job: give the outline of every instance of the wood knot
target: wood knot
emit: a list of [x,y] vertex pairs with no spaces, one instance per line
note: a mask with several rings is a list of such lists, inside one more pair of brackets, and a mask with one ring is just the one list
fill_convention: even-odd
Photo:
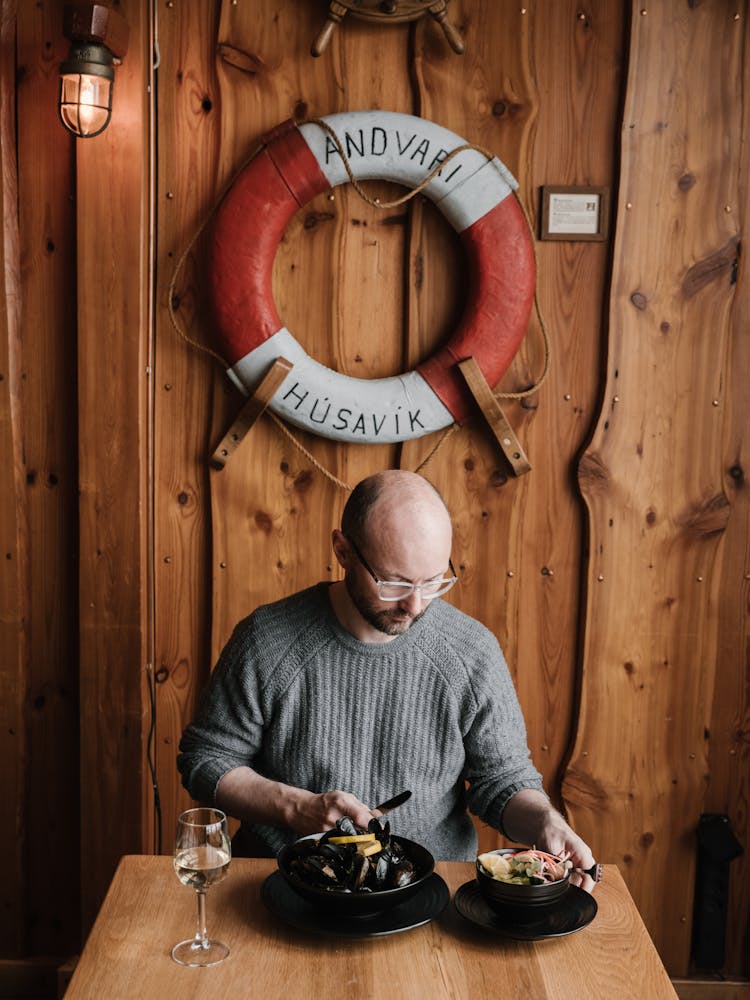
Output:
[[518,102],[510,102],[501,99],[494,102],[492,108],[492,112],[493,116],[500,118],[507,116],[511,118],[517,117],[523,109],[523,105]]
[[722,493],[714,496],[686,511],[677,521],[688,533],[706,538],[722,533],[726,528],[731,511],[731,506],[726,496]]
[[304,493],[310,488],[313,483],[314,478],[311,470],[307,469],[304,469],[295,476],[293,483],[295,491],[299,493]]
[[696,184],[696,178],[692,173],[687,172],[680,176],[678,183],[678,187],[680,191],[687,192]]
[[422,252],[418,252],[414,258],[414,287],[416,291],[420,291],[422,289],[424,278],[424,260]]
[[606,790],[591,774],[586,773],[574,765],[569,767],[564,776],[562,783],[562,793],[564,800],[578,803],[597,804],[606,805],[610,799]]
[[726,275],[731,285],[739,253],[739,237],[733,237],[726,244],[707,256],[698,261],[687,270],[682,282],[682,291],[685,298],[690,299],[706,286]]
[[334,220],[334,214],[327,212],[310,212],[305,216],[304,223],[304,229],[309,230],[314,229],[319,223]]
[[595,452],[588,452],[582,457],[578,469],[578,479],[583,493],[596,494],[606,491],[609,481],[609,470],[600,455]]
[[731,478],[737,486],[741,486],[744,482],[744,470],[738,463],[729,468],[728,473]]
[[255,523],[259,530],[265,534],[270,534],[273,527],[273,522],[271,517],[266,511],[257,511],[254,518]]
[[253,54],[226,43],[218,43],[217,48],[217,54],[223,61],[234,68],[253,76],[260,72],[264,67],[263,61],[258,57]]
[[631,303],[639,310],[644,311],[647,307],[648,301],[645,295],[640,292],[633,292],[630,297]]

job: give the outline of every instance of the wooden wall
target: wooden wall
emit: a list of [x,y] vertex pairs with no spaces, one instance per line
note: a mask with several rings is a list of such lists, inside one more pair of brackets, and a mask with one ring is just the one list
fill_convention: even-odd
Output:
[[[689,974],[696,824],[702,811],[727,812],[747,855],[732,864],[725,972],[749,976],[750,846],[747,656],[750,553],[747,487],[748,280],[739,254],[748,205],[748,4],[553,0],[525,8],[508,0],[452,0],[450,12],[466,39],[465,56],[452,54],[434,22],[377,28],[347,18],[320,59],[308,56],[327,4],[121,1],[131,28],[131,48],[117,74],[113,123],[102,136],[74,145],[55,120],[56,66],[64,54],[60,0],[37,6],[0,1],[3,263],[0,411],[1,673],[4,795],[15,817],[2,845],[16,861],[0,907],[8,957],[66,953],[78,947],[79,910],[85,933],[121,852],[169,850],[176,814],[188,803],[175,770],[176,745],[218,650],[236,619],[260,603],[336,573],[329,542],[351,483],[381,467],[419,468],[439,442],[428,437],[402,446],[340,445],[296,431],[292,441],[268,417],[259,421],[222,473],[207,467],[212,447],[242,403],[215,361],[205,294],[205,236],[190,243],[226,185],[266,130],[285,119],[375,106],[424,116],[497,153],[519,179],[521,201],[536,221],[541,184],[606,184],[613,198],[607,242],[539,242],[538,299],[552,342],[552,369],[540,391],[505,406],[534,468],[516,479],[479,421],[448,436],[422,470],[444,493],[454,513],[460,584],[450,598],[494,630],[506,652],[527,718],[530,747],[550,791],[603,860],[619,864],[671,975]],[[371,208],[347,187],[303,208],[289,227],[274,264],[274,293],[281,316],[314,358],[349,374],[373,378],[410,368],[446,338],[462,306],[465,274],[455,237],[424,198],[384,212]],[[523,389],[543,370],[542,333],[537,318],[500,390]],[[191,246],[172,290],[176,330],[167,309],[176,264]],[[500,842],[492,830],[481,830],[484,847]],[[160,793],[153,800],[148,750]]]
[[78,723],[78,561],[76,369],[75,152],[56,120],[58,66],[67,49],[60,30],[60,11],[24,4],[2,3],[0,81],[3,222],[0,363],[0,532],[0,629],[1,794],[5,804],[2,849],[14,860],[1,890],[0,927],[9,954],[59,954],[76,945],[80,901]]

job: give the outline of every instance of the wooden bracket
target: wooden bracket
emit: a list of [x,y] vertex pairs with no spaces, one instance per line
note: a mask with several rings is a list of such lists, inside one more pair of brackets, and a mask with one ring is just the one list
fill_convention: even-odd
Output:
[[267,407],[279,387],[292,369],[294,364],[281,357],[276,359],[252,395],[247,399],[239,413],[214,450],[210,460],[211,467],[217,470],[222,470],[249,430]]
[[459,368],[471,393],[474,398],[514,472],[517,477],[531,470],[531,465],[495,396],[475,359],[471,357],[459,363]]

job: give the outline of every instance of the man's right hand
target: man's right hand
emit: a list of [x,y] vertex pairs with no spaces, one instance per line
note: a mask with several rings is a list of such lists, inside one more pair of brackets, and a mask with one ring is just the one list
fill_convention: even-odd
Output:
[[300,836],[323,832],[335,826],[337,821],[344,816],[350,817],[356,826],[365,829],[374,814],[370,809],[352,794],[339,790],[334,790],[319,794],[312,793],[297,788],[293,797],[292,811],[288,825]]
[[323,832],[335,826],[337,820],[348,815],[358,827],[365,828],[376,813],[350,793],[339,790],[316,793],[265,778],[249,767],[238,767],[228,772],[220,779],[215,803],[228,814],[248,822],[290,828],[300,836]]

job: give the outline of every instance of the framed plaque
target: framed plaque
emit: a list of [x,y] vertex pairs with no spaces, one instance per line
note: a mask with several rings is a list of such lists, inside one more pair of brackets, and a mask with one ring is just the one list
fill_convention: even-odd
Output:
[[607,232],[609,188],[597,186],[563,186],[549,185],[542,188],[541,240],[605,241]]

